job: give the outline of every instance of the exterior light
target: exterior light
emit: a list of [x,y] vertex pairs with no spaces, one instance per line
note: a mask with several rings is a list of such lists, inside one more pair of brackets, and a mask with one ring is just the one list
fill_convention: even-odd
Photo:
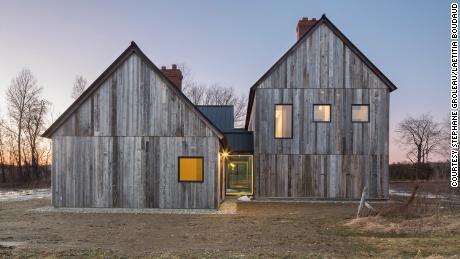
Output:
[[229,155],[227,151],[223,151],[221,155],[222,155],[223,158],[229,157],[227,156]]

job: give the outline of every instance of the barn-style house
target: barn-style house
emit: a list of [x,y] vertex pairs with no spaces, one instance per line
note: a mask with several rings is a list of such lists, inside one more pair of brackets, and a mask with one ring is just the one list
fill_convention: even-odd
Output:
[[53,140],[52,181],[52,202],[54,207],[188,208],[217,208],[227,195],[253,195],[256,199],[269,198],[291,198],[357,199],[365,186],[369,189],[368,198],[379,199],[388,198],[389,107],[390,93],[397,87],[323,15],[319,20],[302,18],[297,25],[297,41],[250,89],[245,129],[233,128],[233,106],[195,106],[181,91],[182,74],[177,67],[159,69],[133,42],[107,69],[42,135]]

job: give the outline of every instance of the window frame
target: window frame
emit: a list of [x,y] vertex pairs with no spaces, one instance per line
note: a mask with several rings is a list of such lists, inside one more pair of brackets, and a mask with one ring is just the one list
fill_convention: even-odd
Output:
[[[178,156],[178,182],[181,183],[203,183],[204,181],[205,176],[204,173],[204,156]],[[201,169],[202,178],[200,181],[186,180],[188,181],[181,180],[180,173],[180,160],[183,158],[189,158],[200,159],[202,163],[202,171]]]
[[[312,121],[315,123],[331,123],[332,115],[332,105],[327,103],[315,103],[314,105],[313,103],[312,116]],[[315,106],[329,106],[329,120],[327,121],[316,121],[315,118]]]
[[[354,123],[369,123],[370,121],[370,104],[352,104],[351,107],[351,111],[350,109],[351,115],[351,122]],[[354,121],[353,118],[353,106],[367,106],[368,108],[367,121]]]
[[[274,114],[273,120],[274,124],[273,131],[274,135],[274,139],[293,139],[293,104],[291,103],[275,103],[274,108]],[[291,133],[289,137],[276,137],[276,107],[278,106],[291,106],[291,129],[290,133]]]

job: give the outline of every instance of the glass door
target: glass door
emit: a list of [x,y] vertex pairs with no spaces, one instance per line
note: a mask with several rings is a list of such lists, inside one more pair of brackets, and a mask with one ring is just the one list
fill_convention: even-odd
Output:
[[253,155],[229,155],[226,159],[225,163],[226,175],[226,195],[253,195]]

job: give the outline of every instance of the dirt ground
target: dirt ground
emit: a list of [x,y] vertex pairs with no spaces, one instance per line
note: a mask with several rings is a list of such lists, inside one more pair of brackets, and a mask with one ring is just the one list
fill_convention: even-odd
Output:
[[436,232],[383,232],[350,226],[349,222],[356,214],[356,204],[326,203],[238,203],[236,215],[176,215],[154,214],[90,214],[38,213],[28,211],[33,208],[49,206],[51,201],[46,198],[24,201],[0,202],[0,245],[0,257],[8,258],[13,257],[85,258],[126,257],[232,257],[254,257],[258,258],[283,257],[367,257],[424,256],[439,255],[443,256],[460,255],[460,229]]

